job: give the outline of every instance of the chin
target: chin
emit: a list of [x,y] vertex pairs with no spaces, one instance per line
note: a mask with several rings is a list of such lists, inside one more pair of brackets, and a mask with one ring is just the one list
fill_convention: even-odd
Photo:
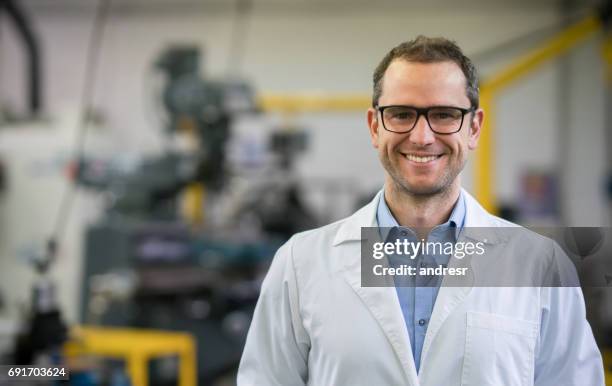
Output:
[[452,187],[454,179],[449,175],[443,175],[433,179],[407,178],[394,178],[394,183],[401,191],[416,196],[423,196],[423,197],[436,195],[448,191]]
[[396,184],[400,189],[409,194],[417,196],[430,196],[438,194],[443,191],[448,187],[443,184],[410,182],[404,180],[399,183],[398,184],[396,180]]
[[404,191],[405,190],[412,195],[417,196],[433,196],[439,194],[445,190],[444,187],[436,186],[407,186],[409,187],[404,187]]

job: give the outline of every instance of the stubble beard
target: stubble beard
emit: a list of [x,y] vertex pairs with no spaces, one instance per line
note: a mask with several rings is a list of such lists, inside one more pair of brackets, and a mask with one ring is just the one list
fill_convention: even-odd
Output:
[[408,181],[401,173],[399,165],[393,165],[388,158],[383,156],[381,159],[383,166],[387,172],[388,176],[391,180],[392,186],[396,193],[407,195],[422,200],[437,196],[447,195],[452,189],[453,185],[466,163],[465,159],[459,167],[445,170],[442,176],[430,186],[416,186]]

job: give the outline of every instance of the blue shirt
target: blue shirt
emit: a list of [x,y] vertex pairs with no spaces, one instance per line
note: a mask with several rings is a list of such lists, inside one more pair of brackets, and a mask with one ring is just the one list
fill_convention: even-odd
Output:
[[[427,329],[441,282],[441,277],[418,276],[395,276],[396,291],[411,342],[412,351],[417,371],[420,367],[421,353]],[[466,212],[463,193],[461,193],[447,222],[433,228],[425,241],[430,242],[455,242],[464,224]],[[383,194],[378,204],[377,213],[377,220],[380,228],[385,228],[381,235],[384,240],[393,242],[397,239],[406,239],[410,242],[417,242],[417,235],[409,228],[400,226],[393,216],[386,203]],[[390,267],[396,267],[405,264],[417,267],[436,267],[440,265],[447,266],[450,255],[430,255],[419,255],[414,259],[395,255],[387,256]]]

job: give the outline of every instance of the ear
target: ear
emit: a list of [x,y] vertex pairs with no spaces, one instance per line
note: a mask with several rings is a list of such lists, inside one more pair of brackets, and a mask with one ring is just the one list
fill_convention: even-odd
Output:
[[379,132],[379,128],[378,111],[371,107],[367,111],[367,123],[369,128],[372,144],[374,148],[378,148]]
[[470,150],[474,150],[477,148],[482,126],[484,119],[484,111],[481,109],[477,109],[472,115],[469,130],[468,147]]

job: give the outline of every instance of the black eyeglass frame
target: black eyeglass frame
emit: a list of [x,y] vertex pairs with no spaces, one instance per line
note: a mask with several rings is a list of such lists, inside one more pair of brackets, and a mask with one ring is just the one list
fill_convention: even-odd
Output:
[[[375,108],[380,114],[381,121],[385,130],[395,133],[400,134],[404,134],[408,133],[412,131],[416,125],[421,115],[423,115],[430,129],[435,133],[439,135],[449,135],[454,134],[461,131],[463,124],[465,115],[469,113],[474,113],[476,110],[475,106],[468,109],[455,106],[431,106],[423,108],[419,108],[414,106],[406,105],[387,105],[385,106],[375,106]],[[385,109],[393,107],[402,107],[414,109],[417,113],[417,117],[416,118],[413,126],[409,130],[400,132],[391,130],[386,127],[384,118],[383,113]],[[447,108],[459,110],[462,113],[461,120],[459,127],[456,131],[452,132],[439,132],[433,129],[429,121],[428,112],[433,109],[439,109],[441,108]]]

